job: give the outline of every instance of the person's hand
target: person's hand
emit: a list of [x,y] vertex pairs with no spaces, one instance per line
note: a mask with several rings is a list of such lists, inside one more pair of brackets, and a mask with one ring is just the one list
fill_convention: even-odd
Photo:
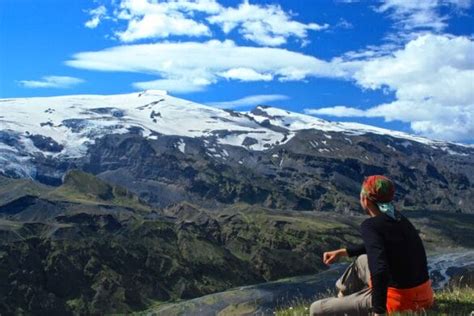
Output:
[[324,264],[328,265],[334,263],[338,258],[338,252],[336,251],[330,251],[328,252],[324,252],[323,256],[323,260]]
[[328,265],[333,263],[341,256],[347,256],[347,253],[345,249],[339,249],[337,250],[326,252],[323,253],[323,262]]

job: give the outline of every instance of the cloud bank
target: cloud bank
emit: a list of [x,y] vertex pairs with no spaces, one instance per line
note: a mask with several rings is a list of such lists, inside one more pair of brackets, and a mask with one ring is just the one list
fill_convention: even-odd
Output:
[[84,82],[84,80],[78,78],[66,76],[45,76],[38,80],[21,80],[17,82],[22,86],[28,88],[70,88],[74,86]]
[[277,101],[286,100],[290,98],[286,95],[274,94],[269,95],[253,95],[249,96],[239,99],[230,101],[214,102],[208,103],[209,105],[214,106],[220,108],[234,108],[246,106],[250,106],[263,105],[266,103]]
[[149,44],[122,45],[99,51],[76,53],[71,60],[66,61],[67,65],[77,68],[101,71],[114,71],[144,73],[160,77],[160,79],[147,82],[140,82],[134,83],[135,87],[151,89],[165,89],[175,92],[188,92],[201,91],[207,86],[222,80],[255,81],[267,81],[271,80],[288,81],[302,80],[310,76],[331,77],[339,77],[344,75],[343,70],[328,62],[300,53],[278,48],[237,46],[233,41],[222,41],[213,40],[206,42],[161,43]]
[[305,110],[306,114],[327,115],[342,117],[381,117],[388,121],[397,120],[410,123],[414,132],[434,138],[457,140],[470,140],[474,134],[474,58],[474,42],[466,37],[427,34],[409,42],[401,49],[394,52],[390,55],[363,60],[340,62],[339,66],[349,72],[352,79],[358,85],[367,90],[387,89],[395,93],[396,99],[392,102],[382,104],[363,110],[356,108],[344,106],[339,106]]
[[[208,38],[214,36],[210,26],[216,26],[226,35],[235,30],[245,39],[258,45],[275,47],[283,45],[292,37],[301,41],[302,45],[307,44],[308,31],[319,31],[328,28],[328,24],[319,24],[314,22],[304,23],[294,20],[294,15],[283,10],[279,5],[269,4],[265,5],[257,4],[251,4],[246,0],[236,7],[224,6],[215,0],[171,0],[165,1],[135,0],[122,0],[112,6],[111,15],[106,17],[112,20],[125,22],[127,27],[114,31],[115,37],[122,42],[129,43],[142,40],[163,39],[173,36],[200,37]],[[102,5],[88,12],[92,18],[84,26],[94,29],[106,15],[106,8]]]

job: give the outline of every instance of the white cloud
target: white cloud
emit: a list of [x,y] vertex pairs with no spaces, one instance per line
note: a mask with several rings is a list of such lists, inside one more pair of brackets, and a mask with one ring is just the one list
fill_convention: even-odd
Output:
[[404,48],[398,50],[387,56],[379,56],[363,60],[349,61],[338,60],[339,66],[346,70],[357,84],[366,89],[388,89],[394,92],[396,97],[395,101],[379,105],[365,110],[341,106],[316,109],[306,109],[306,113],[348,117],[352,116],[367,117],[382,117],[388,121],[397,120],[410,123],[412,128],[415,132],[429,137],[462,141],[471,139],[474,134],[474,58],[474,43],[470,38],[431,34],[421,36],[407,43]]
[[[398,99],[405,99],[423,100],[427,98],[438,100],[442,103],[453,101],[464,104],[472,102],[474,97],[474,90],[470,89],[473,83],[472,78],[474,66],[474,42],[466,37],[457,37],[437,35],[424,35],[407,43],[405,47],[394,52],[390,55],[362,61],[348,62],[347,66],[354,66],[357,70],[352,74],[358,84],[365,88],[376,89],[386,86],[395,91]],[[453,94],[454,90],[458,93]]]
[[22,86],[28,88],[69,88],[76,85],[84,82],[84,80],[78,78],[65,76],[46,76],[41,78],[41,80],[22,80],[17,82]]
[[390,54],[394,51],[401,48],[400,44],[395,43],[391,42],[389,43],[385,43],[381,45],[376,46],[370,45],[363,49],[356,51],[351,51],[344,53],[341,59],[349,60],[366,59],[378,57],[382,57]]
[[180,10],[186,12],[194,12],[192,11],[200,12],[208,14],[213,14],[217,13],[221,10],[222,6],[215,0],[166,0],[161,2],[166,4],[171,10]]
[[122,42],[130,42],[143,39],[158,38],[166,38],[173,35],[182,36],[210,36],[211,32],[208,26],[193,19],[192,14],[194,12],[212,13],[219,11],[220,5],[214,0],[198,0],[190,1],[181,0],[157,2],[151,2],[148,0],[123,0],[115,12],[116,18],[127,21],[128,23],[126,30],[114,33]]
[[214,40],[206,42],[163,43],[119,46],[99,51],[74,54],[73,59],[66,62],[69,66],[78,68],[102,71],[115,71],[143,73],[155,75],[160,79],[155,81],[135,83],[136,87],[152,87],[165,89],[160,86],[171,86],[170,91],[196,91],[225,78],[244,81],[267,81],[273,78],[284,81],[293,80],[301,80],[309,76],[332,77],[339,77],[345,75],[343,71],[338,70],[338,66],[307,55],[278,48],[237,46],[231,41],[220,42]]
[[338,22],[335,26],[336,28],[347,29],[352,29],[354,28],[353,24],[343,18],[340,18]]
[[[472,6],[472,0],[379,0],[377,5],[371,6],[376,12],[387,15],[394,23],[391,30],[383,38],[384,42],[380,45],[375,46],[371,45],[359,50],[346,52],[343,57],[345,59],[363,59],[384,56],[390,54],[391,52],[401,48],[407,43],[424,35],[437,34],[442,34],[448,25],[449,19],[456,15],[461,15]],[[336,28],[345,24],[335,24]]]
[[250,68],[233,68],[221,73],[218,75],[227,79],[231,79],[243,81],[271,81],[273,78],[272,74],[264,74],[257,72],[254,70]]
[[[410,36],[408,33],[422,31],[441,32],[448,26],[447,21],[451,14],[461,11],[470,7],[472,3],[471,0],[383,0],[381,4],[375,10],[381,13],[388,13],[391,19],[395,20],[395,26],[400,32],[399,36],[404,37]],[[442,14],[442,9],[449,9],[449,14]]]
[[246,0],[236,8],[231,7],[223,8],[219,14],[208,17],[207,19],[210,23],[219,25],[226,34],[237,28],[240,34],[246,39],[265,46],[279,46],[285,44],[289,37],[295,37],[302,40],[306,39],[308,30],[318,31],[327,28],[327,24],[321,25],[314,23],[306,24],[292,20],[292,17],[287,13],[278,5],[259,5],[251,4]]
[[[106,17],[118,21],[125,21],[126,27],[114,32],[115,37],[124,42],[130,42],[176,36],[201,37],[212,37],[211,25],[218,25],[226,34],[235,29],[246,39],[264,46],[279,46],[285,44],[290,36],[300,40],[303,46],[309,43],[307,36],[307,31],[318,31],[328,28],[327,24],[310,23],[306,24],[294,20],[294,14],[285,12],[279,5],[267,5],[251,4],[245,0],[237,7],[226,7],[220,4],[215,0],[165,0],[161,1],[147,0],[122,0],[116,4],[112,4],[111,17]],[[95,28],[106,14],[105,6],[90,11],[91,19],[86,22],[86,27]]]
[[88,12],[90,16],[90,20],[86,21],[84,25],[85,25],[85,27],[93,29],[97,27],[100,23],[102,19],[106,16],[107,10],[105,6],[102,5],[94,9],[89,10]]
[[347,117],[356,116],[354,117],[360,116],[358,117],[366,116],[366,111],[350,107],[344,106],[339,106],[328,107],[316,109],[304,109],[304,113],[314,115],[326,115],[338,117]]
[[390,12],[390,17],[396,21],[398,27],[406,30],[421,29],[419,28],[430,29],[440,31],[446,27],[446,17],[441,16],[438,11],[439,1],[437,0],[416,0],[412,1],[400,0],[385,0],[376,11],[381,12]]
[[182,93],[186,93],[199,92],[204,90],[208,85],[212,83],[206,79],[202,78],[187,78],[183,77],[178,79],[160,79],[151,81],[141,82],[137,82],[133,83],[133,86],[141,90],[155,90],[153,89],[170,91],[178,94]]
[[286,100],[290,98],[286,95],[274,94],[268,95],[253,95],[249,96],[239,99],[231,101],[213,102],[207,104],[220,108],[233,108],[247,106],[263,105],[266,103],[277,101]]

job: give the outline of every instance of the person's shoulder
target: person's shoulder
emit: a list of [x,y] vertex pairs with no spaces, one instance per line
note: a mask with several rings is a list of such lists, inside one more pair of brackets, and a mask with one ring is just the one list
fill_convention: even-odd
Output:
[[370,217],[366,219],[360,225],[362,229],[370,228],[377,224],[377,217]]
[[379,231],[381,229],[386,226],[387,218],[387,217],[389,217],[384,214],[380,214],[382,215],[366,218],[361,224],[361,230],[375,230]]
[[381,225],[380,221],[377,218],[378,216],[375,217],[371,217],[364,220],[361,224],[360,231],[364,239],[364,235],[366,239],[370,237],[368,236],[380,235],[384,229],[383,224]]
[[371,217],[365,219],[361,224],[362,225],[374,225],[380,222],[382,222],[386,220],[385,215],[383,214],[380,215]]

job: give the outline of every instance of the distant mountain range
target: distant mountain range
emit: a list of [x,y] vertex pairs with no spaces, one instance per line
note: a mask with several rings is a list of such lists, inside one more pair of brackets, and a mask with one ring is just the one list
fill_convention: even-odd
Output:
[[397,188],[397,205],[402,209],[474,213],[474,146],[431,140],[421,137],[360,124],[330,122],[311,116],[266,106],[258,106],[247,112],[232,111],[199,104],[169,96],[163,91],[145,91],[141,93],[108,96],[86,95],[0,100],[0,174],[12,178],[32,178],[44,184],[57,186],[63,183],[65,173],[70,169],[79,169],[96,175],[100,178],[125,188],[145,202],[157,207],[167,207],[183,201],[188,201],[204,207],[216,207],[241,202],[277,209],[352,212],[359,211],[358,194],[363,177],[374,173],[387,175],[395,181]]

